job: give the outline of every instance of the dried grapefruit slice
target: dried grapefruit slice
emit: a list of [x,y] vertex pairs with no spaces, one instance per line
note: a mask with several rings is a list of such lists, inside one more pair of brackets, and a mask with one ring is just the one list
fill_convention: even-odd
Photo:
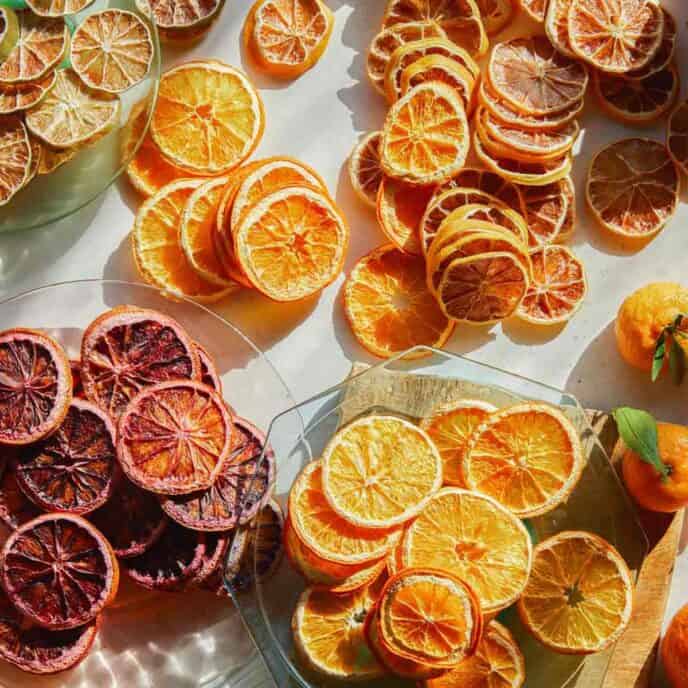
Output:
[[660,231],[675,212],[678,203],[679,181],[678,171],[665,146],[659,142],[640,138],[629,138],[610,144],[597,153],[591,161],[586,186],[586,198],[589,206],[598,222],[609,231],[627,238],[648,238]]
[[107,414],[94,404],[82,399],[73,399],[64,420],[55,432],[47,438],[26,448],[20,453],[15,468],[17,479],[21,488],[32,501],[46,511],[85,514],[101,506],[109,499],[120,476],[115,447],[115,427]]
[[242,71],[218,61],[206,62],[191,62],[180,65],[166,72],[161,78],[157,103],[150,128],[153,139],[162,153],[172,164],[198,175],[217,175],[235,168],[251,154],[261,138],[264,127],[264,113],[261,97]]
[[523,187],[522,194],[526,210],[525,216],[528,228],[528,245],[533,251],[557,240],[566,218],[570,206],[573,200],[573,182],[568,176],[560,180],[544,186]]
[[9,202],[18,191],[25,186],[30,175],[32,158],[32,150],[27,130],[21,119],[16,115],[9,115],[0,119],[0,207]]
[[566,500],[579,480],[585,462],[578,433],[573,425],[559,410],[544,404],[523,403],[502,410],[489,417],[472,437],[462,468],[464,480],[469,489],[491,496],[522,519],[547,513]]
[[11,445],[24,445],[40,440],[54,431],[63,421],[67,413],[72,396],[72,378],[68,359],[63,349],[55,340],[39,331],[18,328],[0,333],[0,443]]
[[95,89],[112,93],[120,93],[140,83],[149,72],[154,55],[154,48],[148,25],[134,13],[119,9],[110,9],[90,14],[79,26],[72,37],[70,56],[72,68],[85,84]]
[[12,462],[4,469],[0,485],[0,521],[12,531],[39,515],[40,511],[24,494],[17,483],[16,474]]
[[349,157],[348,170],[352,186],[357,195],[363,202],[372,207],[376,207],[378,194],[384,174],[381,168],[379,146],[380,148],[381,132],[376,131],[368,134],[356,144]]
[[39,103],[52,87],[55,81],[56,76],[56,72],[52,71],[37,80],[29,82],[23,82],[12,84],[0,83],[0,114],[4,115],[26,110]]
[[672,113],[669,119],[667,129],[667,147],[671,157],[679,168],[686,174],[688,174],[688,101],[683,101]]
[[549,0],[519,0],[522,9],[530,18],[539,23],[544,23],[547,7]]
[[458,62],[442,55],[428,55],[412,63],[402,71],[400,83],[400,96],[404,95],[413,88],[423,83],[431,81],[438,81],[448,85],[459,93],[467,113],[471,113],[473,106],[473,91],[475,84],[475,80],[467,69]]
[[425,263],[421,257],[404,254],[390,244],[378,248],[362,258],[356,264],[346,282],[344,296],[345,313],[353,333],[361,345],[376,356],[387,358],[416,346],[430,346],[441,348],[451,335],[454,326],[444,315],[426,284],[425,275]]
[[557,50],[564,55],[571,58],[578,58],[570,46],[568,17],[572,0],[549,0],[547,7],[545,21],[545,27],[546,35]]
[[119,572],[117,561],[107,540],[94,526],[80,516],[69,514],[44,514],[21,526],[10,535],[0,553],[0,578],[5,591],[17,610],[41,627],[57,630],[71,629],[89,623],[116,597],[119,580]]
[[587,293],[587,283],[583,264],[566,246],[544,246],[531,255],[532,270],[531,281],[527,292],[517,312],[518,317],[528,322],[547,325],[566,322],[578,311]]
[[518,604],[518,611],[524,625],[536,639],[554,651],[569,654],[587,654],[602,651],[619,638],[629,623],[633,605],[633,584],[628,566],[617,550],[602,538],[587,532],[564,531],[542,542],[535,548],[532,572],[528,585]]
[[146,0],[146,9],[145,14],[150,15],[157,26],[161,37],[166,40],[192,40],[202,34],[215,17],[223,4],[222,0],[201,0],[196,2],[189,0]]
[[323,453],[323,489],[328,502],[337,514],[357,527],[366,528],[390,528],[398,526],[417,515],[442,483],[442,463],[436,448],[425,432],[405,420],[391,416],[371,416],[353,422],[339,431],[330,442]]

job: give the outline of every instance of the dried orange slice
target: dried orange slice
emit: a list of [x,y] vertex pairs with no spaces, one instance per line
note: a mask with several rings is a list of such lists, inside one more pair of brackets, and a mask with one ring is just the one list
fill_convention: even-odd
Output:
[[577,216],[575,199],[573,195],[573,185],[571,184],[571,193],[568,210],[561,228],[557,236],[556,243],[565,243],[571,240],[574,234]]
[[676,211],[678,201],[679,183],[678,171],[665,146],[659,142],[640,138],[629,138],[610,144],[597,153],[591,161],[586,186],[586,197],[589,207],[600,224],[609,231],[627,238],[648,238],[660,231]]
[[264,127],[263,105],[257,91],[241,71],[218,61],[185,63],[166,72],[161,78],[157,103],[151,123],[151,135],[161,152],[171,163],[192,173],[214,175],[229,171],[243,162],[255,148],[261,138]]
[[425,275],[425,263],[421,257],[404,254],[392,245],[377,248],[359,260],[346,281],[344,296],[345,312],[353,334],[362,346],[376,356],[387,358],[416,346],[428,346],[442,348],[452,333],[454,326],[444,315],[426,284]]
[[606,72],[623,73],[642,68],[648,64],[658,52],[662,42],[664,26],[664,16],[658,3],[646,0],[626,0],[622,2],[611,0],[572,0],[568,16],[569,39],[572,51],[580,58],[586,61],[596,68]]
[[21,119],[16,115],[9,115],[0,119],[0,206],[4,205],[9,202],[18,191],[26,184],[30,174],[32,158],[32,150],[27,130]]
[[182,179],[169,184],[148,199],[139,207],[132,231],[132,244],[136,266],[144,279],[174,296],[185,296],[202,302],[215,301],[227,295],[232,290],[204,280],[191,266],[179,240],[179,226],[186,203],[196,189],[203,184],[204,180]]
[[460,95],[467,113],[471,112],[473,105],[473,92],[475,80],[468,70],[458,62],[442,55],[428,55],[412,63],[404,69],[401,75],[400,92],[401,96],[405,95],[408,91],[422,83],[433,81],[443,82],[457,91]]
[[548,2],[548,0],[519,0],[521,8],[530,18],[539,23],[544,23]]
[[549,0],[546,11],[545,24],[545,32],[550,41],[559,52],[568,57],[573,58],[577,58],[570,45],[569,37],[568,16],[572,0]]
[[379,149],[381,136],[381,132],[371,132],[358,142],[349,157],[348,170],[352,186],[357,195],[363,202],[372,207],[376,207],[378,194],[383,177],[380,161]]
[[402,561],[405,567],[447,570],[469,585],[478,599],[483,614],[493,614],[515,602],[525,588],[531,568],[532,546],[528,531],[518,517],[489,497],[454,487],[446,487],[437,493],[405,532],[402,548]]
[[204,33],[223,5],[222,0],[204,0],[200,2],[190,2],[186,0],[144,0],[140,3],[146,7],[141,7],[138,0],[136,0],[137,5],[142,13],[152,18],[158,28],[161,39],[173,42],[179,41],[185,42],[194,40]]
[[0,83],[0,114],[4,115],[14,113],[28,109],[40,102],[45,96],[54,84],[56,76],[56,72],[52,71],[36,81],[8,84]]
[[93,0],[27,0],[27,4],[32,11],[37,15],[47,17],[61,17],[76,14],[92,4]]
[[588,81],[587,68],[580,62],[569,58],[558,52],[545,36],[536,36],[529,38],[517,38],[497,44],[493,49],[488,66],[488,73],[490,84],[497,93],[517,109],[532,115],[543,115],[564,110],[572,106],[584,97]]
[[583,264],[566,246],[544,246],[531,255],[532,270],[529,288],[517,312],[518,317],[528,322],[546,325],[563,323],[567,321],[578,311],[587,293],[587,283]]
[[492,35],[501,31],[510,21],[515,11],[515,4],[516,0],[475,0],[476,5],[479,9],[484,26],[488,35]]
[[443,462],[443,481],[445,485],[463,486],[463,479],[461,473],[461,465],[469,439],[474,431],[496,408],[490,404],[483,401],[470,399],[460,401],[437,410],[429,417],[423,420],[421,426],[435,443]]
[[29,11],[22,11],[17,13],[19,24],[19,36],[17,41],[9,54],[0,65],[0,82],[7,84],[37,80],[59,64],[63,58],[69,42],[69,30],[63,19],[43,19],[35,16]]
[[268,297],[277,301],[293,301],[312,296],[330,284],[341,270],[348,246],[349,228],[331,200],[318,190],[303,186],[285,188],[270,194],[249,211],[239,227],[233,229],[237,259],[241,268],[253,285]]
[[642,68],[629,71],[624,75],[631,79],[642,79],[656,72],[663,70],[673,61],[676,49],[677,31],[676,21],[671,13],[667,11],[665,7],[660,7],[664,16],[664,22],[662,42],[660,47],[653,59]]
[[406,182],[425,185],[440,183],[448,179],[462,168],[470,146],[469,128],[464,107],[460,97],[452,88],[440,82],[428,82],[415,87],[391,107],[384,123],[380,147],[381,165],[386,174]]
[[531,249],[535,250],[558,240],[561,231],[567,216],[569,208],[573,200],[573,184],[572,179],[568,176],[558,181],[544,186],[523,187],[522,194],[526,210],[525,216],[528,228],[528,244]]
[[608,647],[619,638],[629,623],[633,605],[633,582],[627,564],[617,550],[602,538],[587,532],[564,531],[542,542],[535,548],[532,572],[528,585],[518,604],[518,611],[524,625],[537,640],[556,652],[571,654],[586,654],[599,652]]
[[489,194],[508,206],[515,211],[523,216],[523,203],[519,189],[516,185],[496,174],[483,168],[465,167],[450,180],[436,190],[436,196],[449,189],[461,187],[468,188],[474,188]]
[[436,448],[426,433],[407,421],[396,417],[379,415],[363,418],[351,423],[339,431],[330,442],[323,453],[323,489],[328,502],[341,517],[357,527],[366,528],[390,528],[398,526],[412,518],[421,511],[433,493],[440,488],[442,477],[442,463]]
[[685,174],[688,174],[688,101],[684,101],[674,110],[669,118],[667,129],[667,146],[669,153],[676,164]]
[[79,77],[90,87],[111,93],[120,93],[141,82],[149,72],[154,54],[154,49],[150,31],[146,23],[132,12],[116,9],[109,9],[91,14],[80,24],[72,37],[70,57],[72,67]]
[[523,403],[502,410],[489,417],[478,429],[472,438],[462,467],[463,477],[468,488],[492,497],[521,518],[527,518],[547,513],[566,500],[579,480],[585,462],[578,433],[572,423],[558,410],[548,405],[536,403]]
[[629,79],[624,76],[595,72],[593,80],[596,96],[603,109],[611,116],[624,123],[637,124],[649,124],[661,118],[673,107],[680,88],[680,78],[675,64],[670,64],[665,68],[641,79]]
[[331,35],[334,23],[334,17],[328,7],[320,0],[258,0],[248,14],[244,29],[244,40],[251,55],[255,57],[258,64],[269,73],[277,77],[293,78],[312,68],[325,51]]

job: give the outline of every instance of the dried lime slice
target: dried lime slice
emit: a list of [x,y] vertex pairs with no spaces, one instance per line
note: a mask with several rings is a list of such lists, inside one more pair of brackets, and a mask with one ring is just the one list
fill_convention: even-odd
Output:
[[0,83],[0,114],[10,114],[31,108],[42,100],[53,85],[55,81],[56,75],[56,71],[50,71],[46,75],[35,81],[12,84],[6,84]]
[[5,205],[25,184],[29,174],[32,156],[28,134],[25,125],[18,116],[12,115],[0,118],[0,205]]
[[26,3],[35,14],[45,17],[62,17],[66,15],[76,14],[91,4],[95,0],[26,0]]
[[50,146],[62,149],[72,147],[90,140],[95,136],[111,129],[117,120],[120,109],[120,102],[118,98],[104,94],[97,94],[90,90],[71,69],[58,71],[55,84],[43,101],[26,113],[26,123],[31,133]]
[[0,60],[4,60],[11,52],[18,40],[19,36],[19,22],[16,13],[11,9],[7,7],[0,7]]

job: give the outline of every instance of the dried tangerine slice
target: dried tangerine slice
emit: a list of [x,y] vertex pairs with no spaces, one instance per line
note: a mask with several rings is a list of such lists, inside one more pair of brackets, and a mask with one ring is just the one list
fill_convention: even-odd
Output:
[[10,201],[18,191],[25,186],[30,176],[32,159],[32,151],[31,144],[27,130],[21,119],[15,114],[0,118],[0,206],[4,205]]
[[441,348],[453,332],[453,325],[444,315],[426,284],[425,275],[425,263],[421,257],[404,254],[391,245],[377,248],[359,260],[345,283],[344,300],[345,312],[353,333],[361,345],[375,355],[386,358],[420,345]]
[[159,30],[161,38],[168,41],[183,40],[194,40],[205,31],[217,14],[223,4],[222,0],[202,0],[198,2],[192,2],[188,0],[146,0],[146,9],[139,7],[142,13],[152,18]]
[[568,18],[572,0],[549,0],[547,7],[545,21],[545,32],[550,41],[559,52],[568,57],[576,59],[577,55],[573,51],[570,44]]
[[381,166],[387,175],[413,184],[426,185],[440,183],[448,179],[461,169],[465,162],[470,145],[469,129],[464,106],[459,95],[452,88],[440,82],[428,82],[415,87],[391,107],[384,123],[380,147]]
[[242,71],[218,61],[184,63],[166,72],[161,78],[157,102],[150,126],[152,137],[163,155],[173,164],[193,174],[217,175],[235,168],[251,154],[261,138],[264,128],[264,114],[262,102],[256,90]]
[[671,157],[679,168],[686,174],[688,174],[688,101],[684,101],[672,112],[667,125],[667,148]]
[[356,144],[349,157],[348,170],[352,186],[357,195],[363,202],[372,207],[376,207],[378,194],[384,174],[381,168],[379,147],[380,149],[381,132],[376,131],[368,134]]
[[522,519],[547,513],[567,499],[579,480],[585,461],[577,431],[573,425],[559,410],[545,404],[523,403],[506,408],[490,416],[472,437],[462,468],[464,480],[469,489],[491,496]]
[[673,61],[676,49],[677,31],[676,22],[672,14],[663,7],[661,8],[664,19],[663,33],[661,46],[653,59],[642,68],[630,71],[625,74],[626,77],[632,79],[642,79],[664,69]]
[[488,35],[493,35],[499,32],[509,24],[516,9],[515,4],[516,0],[475,0],[476,5],[479,9],[484,26]]
[[566,246],[544,246],[531,255],[532,269],[531,284],[517,312],[518,317],[528,322],[547,325],[566,322],[578,311],[587,293],[587,283],[583,264]]
[[662,42],[664,26],[664,16],[658,3],[645,0],[572,0],[568,17],[569,40],[573,53],[596,68],[606,72],[623,73],[642,68],[648,64],[658,52]]
[[539,23],[544,23],[548,2],[550,0],[519,0],[521,8],[530,18]]
[[423,83],[431,81],[438,81],[446,84],[457,91],[460,95],[466,111],[470,113],[473,106],[473,91],[475,84],[475,80],[468,70],[458,62],[442,55],[428,55],[412,63],[402,71],[400,86],[401,90],[400,96],[404,95],[413,88]]
[[544,186],[523,187],[522,194],[526,209],[526,220],[528,228],[528,244],[531,250],[536,250],[544,246],[557,241],[567,216],[569,208],[573,201],[573,184],[572,179],[568,176],[558,181]]
[[118,425],[118,454],[121,466],[128,478],[137,485],[152,492],[170,495],[185,494],[210,488],[217,479],[230,455],[234,434],[232,419],[221,397],[209,387],[193,380],[177,380],[146,387],[130,401],[120,417]]
[[339,431],[330,442],[323,453],[323,487],[326,498],[334,510],[344,519],[361,528],[390,528],[398,526],[412,518],[420,512],[432,494],[440,488],[442,477],[442,464],[438,451],[426,433],[407,421],[391,416],[371,416],[353,422]]
[[619,638],[629,623],[633,606],[633,582],[627,564],[617,550],[602,538],[587,532],[564,531],[542,542],[535,548],[532,572],[529,582],[518,604],[518,611],[524,625],[537,640],[556,652],[571,654],[588,654],[602,651]]
[[45,96],[54,84],[57,72],[53,71],[48,73],[39,79],[29,82],[23,82],[12,84],[0,83],[0,114],[4,115],[26,110],[40,102]]
[[659,142],[640,138],[629,138],[610,144],[597,153],[591,161],[586,186],[586,198],[589,206],[598,222],[609,231],[627,238],[648,238],[660,231],[676,211],[678,201],[679,183],[678,171],[665,146]]

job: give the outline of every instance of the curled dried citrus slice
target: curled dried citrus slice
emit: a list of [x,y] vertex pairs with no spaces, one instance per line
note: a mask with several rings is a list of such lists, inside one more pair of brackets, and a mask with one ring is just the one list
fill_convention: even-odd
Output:
[[121,415],[118,426],[118,455],[122,468],[131,481],[150,491],[168,495],[185,494],[210,488],[222,472],[224,464],[229,458],[235,433],[231,417],[221,397],[209,387],[193,380],[177,380],[146,387],[131,400]]
[[371,132],[358,142],[352,151],[349,158],[348,169],[352,186],[357,195],[363,202],[372,207],[376,207],[378,194],[383,178],[383,174],[380,163],[380,156],[379,152],[381,132]]
[[186,585],[189,587],[199,587],[205,583],[224,562],[230,543],[230,539],[233,535],[226,532],[211,532],[204,535],[204,550],[201,557],[201,565]]
[[50,17],[62,17],[79,13],[93,2],[93,0],[27,0],[27,4],[32,11],[39,16]]
[[416,346],[430,346],[441,348],[451,335],[454,326],[444,315],[426,284],[425,275],[425,263],[421,257],[404,254],[391,245],[376,248],[356,264],[346,282],[344,296],[345,312],[353,333],[362,346],[375,355],[386,358]]
[[586,186],[586,196],[589,207],[600,224],[613,233],[629,238],[648,238],[660,231],[675,212],[678,202],[679,180],[677,169],[665,146],[659,142],[640,138],[629,138],[610,144],[596,154],[591,161]]
[[667,148],[671,157],[679,168],[686,174],[688,174],[688,101],[684,101],[674,110],[669,118],[667,129]]
[[440,82],[428,82],[415,87],[391,107],[384,124],[380,146],[381,165],[386,174],[409,183],[427,185],[444,182],[459,171],[465,162],[470,145],[469,130],[465,110],[460,97],[452,88]]
[[4,205],[10,201],[16,193],[24,187],[28,180],[31,172],[32,154],[31,144],[27,130],[21,119],[16,115],[9,115],[0,118],[0,206]]
[[648,0],[572,0],[568,17],[568,25],[570,45],[576,55],[602,71],[617,73],[625,73],[631,70],[641,69],[649,63],[658,52],[663,38],[664,17],[659,4]]
[[67,413],[72,396],[72,378],[68,359],[63,349],[55,340],[39,331],[19,328],[0,333],[0,443],[10,445],[24,445],[40,440],[54,431],[63,421]]
[[587,532],[564,531],[542,542],[535,548],[532,572],[528,585],[518,604],[518,612],[525,627],[542,643],[554,651],[569,654],[586,654],[598,652],[608,647],[619,638],[629,623],[633,605],[633,582],[627,564],[617,550],[602,538]]
[[522,194],[526,210],[525,216],[528,228],[528,245],[533,251],[557,240],[565,221],[570,206],[573,201],[573,182],[568,176],[560,180],[544,186],[523,187]]
[[661,46],[653,59],[642,68],[629,71],[624,75],[628,78],[633,79],[642,79],[656,72],[663,70],[673,61],[676,49],[677,33],[676,19],[663,7],[661,7],[664,18],[663,34]]
[[519,0],[521,8],[530,18],[539,23],[544,23],[546,12],[549,0]]
[[199,358],[201,369],[201,382],[211,387],[218,393],[222,394],[222,381],[214,359],[206,348],[195,341],[194,347]]
[[323,452],[323,487],[326,498],[336,513],[356,526],[364,528],[394,528],[420,513],[432,494],[440,488],[442,477],[442,463],[436,448],[426,433],[405,420],[390,416],[371,416],[351,423],[338,432]]
[[462,468],[463,477],[468,488],[491,496],[518,516],[525,518],[547,513],[566,500],[578,482],[585,462],[578,433],[573,425],[559,410],[544,404],[524,403],[501,410],[488,418],[472,437]]
[[153,139],[162,153],[171,163],[194,174],[214,175],[229,171],[243,162],[255,148],[261,138],[264,127],[264,114],[262,102],[255,88],[241,71],[218,61],[206,62],[191,62],[177,66],[164,74],[161,78],[157,102],[150,129]]
[[475,0],[476,5],[480,11],[482,21],[488,35],[492,35],[500,32],[511,20],[516,8],[516,0]]
[[82,517],[71,514],[44,514],[21,526],[10,535],[0,553],[0,577],[2,585],[10,600],[19,611],[39,626],[57,630],[72,629],[92,621],[116,596],[119,580],[119,569],[112,549],[102,533]]
[[413,88],[423,83],[431,81],[437,81],[445,83],[459,93],[467,113],[471,112],[473,105],[473,91],[475,84],[475,80],[468,70],[458,62],[442,55],[435,54],[426,56],[415,61],[402,71],[400,85],[400,96],[404,95]]
[[568,16],[572,0],[549,0],[545,21],[545,27],[546,35],[557,50],[565,56],[573,58],[577,58],[570,45],[569,34]]
[[183,41],[195,39],[204,32],[215,17],[223,4],[222,0],[202,0],[195,2],[188,0],[145,0],[146,8],[138,7],[145,14],[151,16],[159,30],[160,36],[165,40],[172,41],[179,40]]
[[518,213],[523,214],[523,203],[519,189],[516,185],[496,174],[483,168],[464,167],[457,175],[436,190],[435,197],[447,190],[460,187],[477,189],[491,195]]
[[55,81],[56,76],[56,72],[53,71],[48,73],[39,79],[29,82],[21,82],[13,84],[0,83],[0,114],[4,115],[26,110],[40,102],[52,87]]
[[120,93],[141,82],[149,71],[154,55],[154,49],[150,31],[146,23],[134,13],[118,9],[109,9],[90,14],[79,26],[72,37],[70,57],[72,67],[78,76],[90,87],[111,93]]

